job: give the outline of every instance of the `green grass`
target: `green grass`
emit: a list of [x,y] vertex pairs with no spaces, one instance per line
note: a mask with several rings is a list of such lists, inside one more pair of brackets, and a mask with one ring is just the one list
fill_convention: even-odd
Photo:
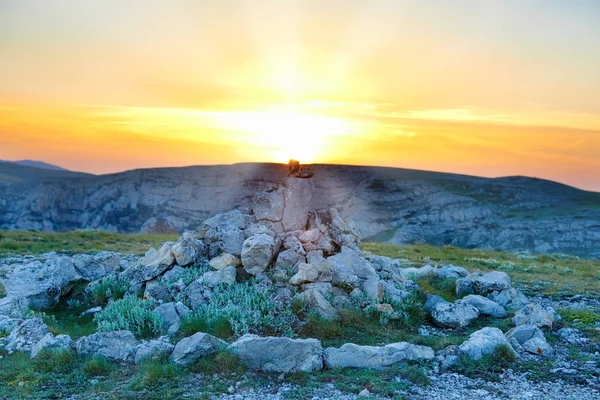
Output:
[[486,272],[495,270],[506,271],[515,283],[525,289],[535,287],[538,293],[552,296],[562,294],[579,294],[594,295],[600,291],[600,260],[588,259],[558,254],[552,255],[548,254],[528,256],[490,250],[482,250],[464,249],[451,246],[438,247],[429,245],[420,245],[400,246],[377,243],[364,243],[362,247],[365,251],[394,258],[407,259],[417,267],[427,263],[434,265],[452,264],[461,266],[472,272],[477,271]]
[[566,322],[572,323],[576,322],[580,324],[587,325],[592,325],[600,321],[600,314],[596,312],[591,310],[569,309],[559,309],[557,311]]
[[138,370],[131,383],[131,388],[136,389],[149,389],[164,388],[166,386],[173,387],[177,386],[178,382],[185,372],[183,368],[169,361],[168,357],[163,357],[156,359],[147,359],[142,361],[139,366]]
[[177,240],[178,234],[121,234],[93,231],[78,231],[54,233],[21,231],[0,231],[0,254],[12,253],[17,254],[28,254],[35,255],[53,251],[75,252],[88,252],[113,251],[128,254],[142,255],[151,247],[159,248],[163,242]]

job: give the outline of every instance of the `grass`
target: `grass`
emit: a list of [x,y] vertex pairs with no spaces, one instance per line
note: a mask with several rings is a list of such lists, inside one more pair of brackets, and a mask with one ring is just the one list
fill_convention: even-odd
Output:
[[600,314],[592,310],[570,309],[559,309],[558,312],[565,321],[571,323],[577,323],[585,325],[592,325],[600,321]]
[[453,370],[469,377],[484,377],[488,380],[498,380],[498,375],[507,369],[512,367],[516,362],[516,356],[508,345],[502,345],[497,347],[493,353],[484,356],[479,360],[474,360],[465,355],[461,356],[459,362],[453,368]]
[[143,255],[151,247],[159,248],[163,242],[176,240],[179,235],[173,234],[120,234],[104,232],[92,231],[53,232],[7,231],[0,231],[0,254],[7,254],[7,253],[36,255],[53,251],[59,251],[68,253],[87,252],[112,251],[127,254]]
[[495,270],[506,271],[515,283],[525,289],[533,287],[539,294],[552,296],[564,294],[578,294],[593,295],[600,291],[600,260],[592,259],[587,259],[561,254],[525,255],[491,250],[465,249],[449,246],[438,247],[429,245],[416,245],[400,246],[377,243],[364,243],[362,247],[365,251],[394,258],[406,259],[418,266],[428,263],[435,265],[452,264],[464,267],[471,272],[476,271],[486,272]]

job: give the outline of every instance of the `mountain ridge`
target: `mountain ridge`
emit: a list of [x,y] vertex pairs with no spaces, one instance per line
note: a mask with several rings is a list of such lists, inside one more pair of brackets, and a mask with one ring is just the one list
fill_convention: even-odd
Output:
[[[396,244],[427,243],[471,248],[478,247],[502,250],[568,253],[588,257],[600,257],[600,194],[537,178],[517,177],[486,178],[464,175],[386,167],[372,167],[314,164],[312,181],[315,195],[312,206],[316,209],[334,207],[357,223],[363,239]],[[117,232],[169,232],[195,228],[203,219],[234,208],[249,209],[254,194],[288,179],[287,166],[282,164],[242,163],[229,165],[138,169],[107,175],[68,175],[68,179],[52,176],[0,185],[0,229],[32,229],[44,231],[62,231],[76,229],[96,229]]]

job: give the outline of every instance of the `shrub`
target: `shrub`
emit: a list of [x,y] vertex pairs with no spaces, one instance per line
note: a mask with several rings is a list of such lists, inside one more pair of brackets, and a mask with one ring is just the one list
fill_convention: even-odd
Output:
[[84,372],[90,377],[95,376],[105,376],[109,374],[112,370],[113,366],[109,361],[102,357],[95,356],[85,361],[83,368]]
[[250,281],[230,286],[224,285],[215,288],[211,295],[210,302],[202,305],[188,317],[195,320],[196,326],[212,327],[216,324],[222,324],[223,319],[229,322],[234,335],[239,336],[247,333],[266,334],[271,334],[289,336],[293,335],[292,327],[296,321],[296,317],[289,308],[280,303],[273,301],[271,288],[270,289]]
[[302,336],[320,339],[336,339],[342,337],[343,331],[340,320],[331,321],[326,319],[315,313],[310,313],[306,321],[301,330]]
[[170,362],[167,356],[154,359],[146,359],[141,362],[138,371],[131,384],[134,389],[151,388],[155,388],[168,383],[173,383],[182,373],[183,369],[177,365]]
[[129,285],[126,281],[121,279],[116,276],[108,276],[92,287],[86,292],[86,300],[88,304],[95,306],[103,306],[107,304],[109,300],[118,300],[124,297],[128,289]]
[[75,355],[72,351],[63,349],[58,350],[44,349],[40,353],[33,361],[34,367],[36,371],[45,373],[54,372],[66,372],[72,369],[76,359]]
[[233,331],[230,322],[224,317],[217,317],[209,322],[203,313],[191,312],[182,317],[178,334],[183,337],[191,336],[195,333],[200,332],[207,333],[217,337],[226,339],[233,335]]
[[161,331],[162,327],[162,321],[158,315],[152,312],[155,305],[154,302],[145,300],[132,296],[127,296],[122,299],[110,302],[106,308],[94,316],[98,331],[103,332],[125,330],[129,330],[137,337],[146,338],[158,335]]

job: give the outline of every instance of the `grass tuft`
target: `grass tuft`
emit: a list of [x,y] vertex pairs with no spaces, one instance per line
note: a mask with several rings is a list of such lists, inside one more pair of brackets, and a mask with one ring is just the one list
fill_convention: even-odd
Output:
[[106,332],[124,330],[130,330],[137,338],[148,338],[158,336],[162,329],[162,321],[158,315],[152,312],[155,306],[154,302],[138,298],[134,296],[127,296],[120,300],[110,302],[107,307],[93,317],[99,332]]

